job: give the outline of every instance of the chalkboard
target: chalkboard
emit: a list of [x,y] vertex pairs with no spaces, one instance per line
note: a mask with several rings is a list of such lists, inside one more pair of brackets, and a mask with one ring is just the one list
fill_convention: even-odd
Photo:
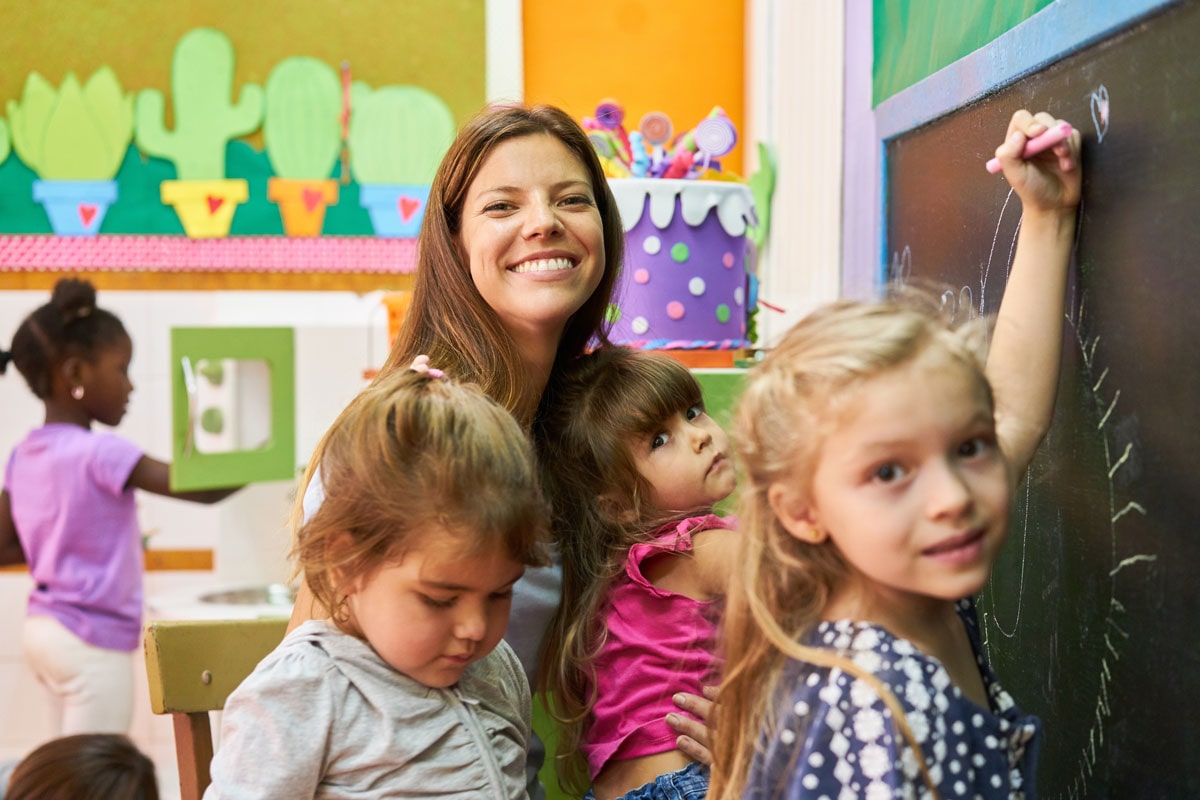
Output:
[[1015,499],[1010,539],[980,603],[988,656],[1020,707],[1040,715],[1046,728],[1039,772],[1039,796],[1053,798],[1200,798],[1200,391],[1200,191],[1200,3],[1171,5],[940,118],[884,142],[885,245],[891,278],[922,278],[948,283],[946,300],[961,315],[996,311],[1001,298],[1019,222],[1019,203],[1004,180],[983,170],[1016,108],[1044,109],[1075,124],[1084,133],[1084,190],[1065,326],[1065,352],[1054,424]]

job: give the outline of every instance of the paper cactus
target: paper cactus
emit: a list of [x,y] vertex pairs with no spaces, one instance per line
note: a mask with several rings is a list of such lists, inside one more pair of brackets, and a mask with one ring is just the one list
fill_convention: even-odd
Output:
[[8,158],[10,150],[9,136],[7,126],[2,118],[0,121],[0,165]]
[[225,149],[230,139],[251,133],[259,127],[262,118],[263,92],[257,84],[246,84],[237,103],[231,105],[234,57],[232,44],[222,32],[208,28],[197,28],[183,35],[173,54],[171,82],[175,129],[168,133],[164,123],[165,98],[160,90],[148,89],[139,93],[136,106],[136,142],[147,153],[173,161],[181,180],[219,179],[225,177]]
[[322,61],[308,57],[292,57],[281,61],[272,71],[266,83],[266,104],[263,132],[268,157],[276,175],[287,178],[315,180],[329,178],[339,154],[341,143],[340,115],[342,111],[341,86],[336,72]]
[[[81,87],[74,73],[67,73],[59,90],[37,73],[29,73],[21,101],[8,101],[7,111],[12,130],[12,143],[20,159],[45,180],[112,180],[118,172],[132,136],[133,118],[133,97],[124,93],[113,71],[103,66]],[[7,141],[2,150],[7,152]]]
[[453,114],[443,101],[429,91],[413,86],[388,86],[373,91],[360,82],[354,88],[349,139],[351,173],[360,184],[428,184],[456,132]]

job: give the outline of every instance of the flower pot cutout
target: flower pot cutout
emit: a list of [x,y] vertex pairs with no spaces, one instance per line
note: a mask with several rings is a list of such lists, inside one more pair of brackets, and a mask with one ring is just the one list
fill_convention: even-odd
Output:
[[164,203],[174,206],[189,239],[227,237],[237,205],[248,200],[248,182],[242,179],[220,179],[216,180],[170,180],[161,182],[161,198]]
[[339,196],[339,187],[336,179],[313,180],[272,177],[268,182],[268,199],[278,205],[286,235],[293,237],[308,237],[317,236],[321,234],[327,206],[336,204]]
[[360,205],[367,209],[377,236],[388,238],[414,238],[418,235],[431,187],[427,184],[367,184],[360,186]]
[[117,184],[115,180],[99,181],[35,180],[32,185],[32,198],[44,206],[54,232],[61,236],[93,236],[97,234],[108,207],[117,199]]

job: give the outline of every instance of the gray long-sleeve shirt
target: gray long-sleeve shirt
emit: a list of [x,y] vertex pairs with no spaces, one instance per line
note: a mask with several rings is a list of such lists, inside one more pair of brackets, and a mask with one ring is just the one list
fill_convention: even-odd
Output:
[[492,653],[470,666],[454,688],[429,688],[393,670],[364,642],[344,634],[326,620],[306,621],[283,641],[228,698],[222,720],[221,739],[211,767],[213,782],[204,800],[275,797],[302,798],[478,798],[512,800],[526,797],[524,766],[530,723],[530,694],[525,675],[513,651],[502,641]]

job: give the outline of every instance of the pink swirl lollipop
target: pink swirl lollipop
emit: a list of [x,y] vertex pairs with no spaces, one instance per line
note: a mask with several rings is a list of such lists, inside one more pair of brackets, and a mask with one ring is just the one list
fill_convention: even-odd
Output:
[[669,117],[662,112],[652,111],[644,115],[640,122],[639,128],[647,143],[653,146],[660,146],[669,141],[673,132],[673,126]]

